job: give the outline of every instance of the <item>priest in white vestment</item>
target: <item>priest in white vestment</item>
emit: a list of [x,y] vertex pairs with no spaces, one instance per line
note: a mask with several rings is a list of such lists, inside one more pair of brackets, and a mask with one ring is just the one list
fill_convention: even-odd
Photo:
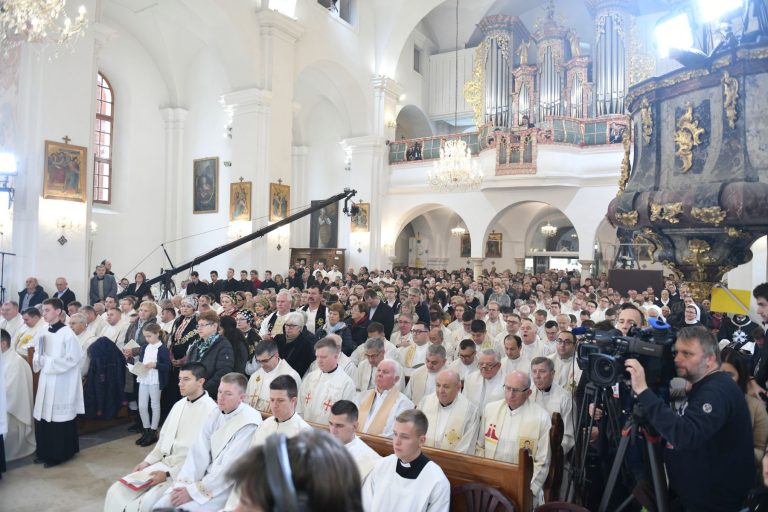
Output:
[[521,448],[528,449],[532,455],[534,469],[530,487],[534,497],[534,506],[543,503],[543,486],[548,474],[551,457],[549,442],[549,433],[551,426],[550,414],[540,406],[527,400],[531,394],[531,381],[529,375],[521,372],[513,372],[505,377],[504,393],[506,398],[488,404],[484,410],[482,433],[476,451],[476,455],[491,459],[518,464],[519,452]]
[[556,412],[560,414],[564,425],[564,430],[562,442],[563,453],[567,456],[569,451],[575,445],[573,419],[573,408],[574,400],[554,381],[555,375],[554,364],[551,359],[541,357],[536,359],[532,362],[531,375],[534,386],[529,400],[536,403],[549,412],[550,416]]
[[445,348],[446,354],[446,360],[449,364],[455,358],[457,351],[456,347],[451,340],[450,332],[443,332],[449,330],[441,324],[440,326],[436,327],[435,326],[431,327],[428,337],[430,345],[439,345]]
[[[397,360],[397,351],[394,352],[395,356],[391,357],[387,351],[386,346],[389,342],[382,338],[370,338],[358,348],[363,348],[363,359],[358,365],[357,373],[355,381],[355,385],[358,396],[375,387],[375,378],[377,365],[386,358]],[[405,386],[403,378],[401,374],[398,383],[398,390],[403,391]]]
[[442,512],[450,510],[450,485],[441,468],[421,452],[428,426],[428,420],[420,410],[409,410],[398,415],[394,428],[393,453],[378,462],[365,481],[362,492],[363,505],[366,512],[388,512],[397,511],[420,512]]
[[397,385],[400,378],[399,364],[395,361],[386,359],[377,366],[374,388],[360,395],[357,405],[359,410],[359,431],[365,433],[387,437],[392,437],[395,419],[402,411],[414,408],[413,404],[403,393],[399,392]]
[[[383,343],[383,348],[386,358],[397,360],[399,352],[397,347],[384,337],[376,336],[369,336],[368,340],[373,339],[381,339]],[[365,353],[366,350],[365,343],[361,343],[352,353],[350,356],[351,361],[357,365],[359,370],[361,363],[366,360]]]
[[446,365],[446,349],[441,345],[437,345],[429,344],[425,365],[417,369],[411,377],[406,387],[405,394],[414,404],[418,404],[423,397],[434,393],[435,389],[435,379],[437,375]]
[[87,323],[86,316],[81,313],[76,313],[70,317],[69,326],[76,336],[79,342],[83,356],[80,367],[82,378],[87,375],[90,363],[90,358],[88,354],[88,348],[98,339],[87,328]]
[[107,493],[103,512],[150,512],[155,504],[169,488],[173,486],[190,448],[198,438],[205,422],[213,410],[219,411],[216,403],[204,389],[206,369],[201,363],[188,363],[181,367],[179,375],[179,387],[182,398],[174,404],[160,431],[159,439],[150,453],[132,471],[141,472],[151,476],[154,482],[149,488],[138,491],[132,489],[120,482],[113,483]]
[[568,331],[562,331],[558,333],[556,343],[556,353],[548,356],[554,363],[555,373],[555,382],[571,397],[577,386],[582,374],[582,370],[578,365],[575,359],[576,343],[576,339],[572,332]]
[[[357,364],[348,356],[342,352],[342,338],[337,334],[328,334],[326,337],[333,339],[339,348],[339,356],[338,365],[355,383],[357,376]],[[307,374],[317,369],[317,359],[310,364]]]
[[4,389],[0,389],[6,395],[6,409],[7,431],[4,435],[5,455],[6,460],[10,461],[25,457],[33,453],[36,448],[32,411],[33,401],[32,371],[27,361],[11,348],[10,334],[5,331],[0,331],[0,360],[5,380]]
[[16,352],[26,360],[28,356],[29,348],[33,346],[33,341],[38,332],[42,329],[47,329],[48,325],[42,318],[40,311],[36,308],[29,308],[22,316],[24,324],[18,329],[16,334],[12,339],[13,348],[17,351]]
[[414,323],[414,318],[412,315],[404,314],[400,314],[397,318],[397,328],[391,335],[390,340],[395,347],[400,348],[407,347],[413,343],[413,337],[411,333]]
[[129,323],[128,321],[124,320],[122,314],[118,308],[111,308],[106,311],[106,325],[102,332],[102,336],[107,337],[115,343],[118,348],[122,350],[125,343],[125,338]]
[[76,416],[84,413],[83,391],[80,366],[84,357],[79,341],[74,332],[60,321],[60,317],[63,305],[59,299],[46,299],[43,303],[43,319],[50,325],[47,329],[39,332],[35,340],[35,354],[33,358],[33,371],[40,373],[33,411],[33,416],[37,421],[35,429],[36,447],[36,461],[52,467],[72,458],[79,450],[79,441]]
[[503,345],[504,341],[508,335],[519,335],[519,328],[521,324],[521,318],[518,314],[514,313],[510,313],[505,316],[505,324],[506,328],[495,336],[494,342],[499,345]]
[[217,398],[218,410],[211,411],[203,426],[198,438],[189,449],[186,459],[171,488],[156,503],[154,510],[165,508],[180,507],[185,509],[217,511],[224,506],[234,484],[227,476],[227,472],[240,455],[245,452],[250,445],[253,434],[262,422],[261,414],[244,402],[247,380],[242,374],[228,373],[222,377],[219,385]]
[[555,351],[551,349],[538,337],[536,327],[530,319],[523,319],[521,325],[519,333],[523,343],[522,348],[522,355],[530,360],[540,356],[547,356]]
[[340,350],[333,339],[326,337],[315,343],[315,356],[318,369],[307,374],[301,384],[297,412],[303,417],[305,421],[326,424],[330,414],[330,407],[337,401],[342,399],[353,400],[355,396],[355,385],[351,378],[338,365]]
[[460,341],[456,359],[449,365],[449,369],[459,374],[463,386],[469,374],[477,370],[477,366],[478,362],[477,357],[477,349],[475,343],[470,338]]
[[405,347],[399,348],[399,362],[403,370],[405,376],[410,377],[416,369],[424,364],[429,344],[429,326],[424,322],[418,322],[412,327],[413,340],[413,344],[409,345]]
[[478,370],[468,375],[464,383],[462,394],[481,411],[485,410],[485,405],[491,402],[502,399],[504,396],[503,388],[504,376],[501,370],[501,364],[499,354],[493,349],[483,349],[479,356]]
[[354,460],[360,474],[360,480],[363,482],[381,457],[376,451],[371,448],[356,435],[359,426],[358,421],[359,414],[357,406],[353,402],[346,400],[339,400],[331,409],[331,415],[329,419],[329,432],[342,443]]
[[506,358],[505,356],[502,361],[502,373],[506,375],[513,372],[518,371],[525,373],[530,373],[530,366],[531,360],[522,355],[522,341],[520,337],[516,335],[508,335],[503,341]]
[[261,340],[255,348],[255,359],[260,368],[250,376],[247,388],[247,402],[254,408],[264,413],[270,413],[270,384],[276,378],[282,375],[287,375],[294,379],[297,388],[300,384],[301,379],[297,372],[283,359],[279,355],[277,344],[271,340]]
[[19,305],[13,301],[8,301],[0,307],[0,328],[9,332],[12,340],[15,338],[18,331],[23,326],[23,320],[19,310]]
[[443,370],[436,377],[436,392],[425,396],[420,402],[418,408],[425,414],[429,421],[429,425],[425,438],[425,446],[469,454],[474,454],[480,420],[477,407],[464,396],[460,394],[461,384],[458,374],[451,370]]

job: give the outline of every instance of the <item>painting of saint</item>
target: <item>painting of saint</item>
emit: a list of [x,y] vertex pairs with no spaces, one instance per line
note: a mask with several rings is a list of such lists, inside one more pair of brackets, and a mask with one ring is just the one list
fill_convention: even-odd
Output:
[[465,233],[461,235],[460,242],[460,258],[467,258],[471,257],[471,241],[469,233]]
[[[311,213],[310,224],[310,247],[315,248],[336,248],[338,241],[338,204],[334,203]],[[314,200],[312,204],[318,204]]]
[[351,216],[351,232],[355,233],[358,232],[369,232],[369,225],[370,203],[358,203],[358,209],[357,213]]
[[197,159],[193,161],[193,214],[218,212],[218,157],[211,157],[209,158]]
[[290,209],[290,186],[279,183],[270,183],[270,210],[269,218],[270,222],[278,221],[287,217]]
[[87,148],[51,141],[45,141],[45,169],[43,197],[47,199],[61,199],[85,202],[86,194],[83,170],[87,169]]
[[230,202],[229,215],[230,221],[251,221],[251,202],[252,182],[230,183]]
[[488,239],[486,243],[486,258],[502,258],[502,234],[500,233],[493,232],[488,235]]

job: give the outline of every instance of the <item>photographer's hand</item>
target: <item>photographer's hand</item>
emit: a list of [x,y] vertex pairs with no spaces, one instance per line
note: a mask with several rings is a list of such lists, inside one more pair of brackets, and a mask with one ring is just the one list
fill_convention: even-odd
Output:
[[638,360],[634,359],[627,359],[625,362],[625,367],[631,377],[631,382],[632,388],[636,395],[639,395],[648,388],[646,381],[644,369]]

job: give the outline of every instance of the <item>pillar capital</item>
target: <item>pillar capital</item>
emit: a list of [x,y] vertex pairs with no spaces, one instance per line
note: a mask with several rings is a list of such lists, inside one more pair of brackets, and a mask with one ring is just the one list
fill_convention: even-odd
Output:
[[272,92],[256,88],[249,88],[236,91],[222,95],[219,100],[221,104],[225,109],[233,114],[246,113],[263,113],[268,112],[272,102]]
[[296,20],[282,14],[274,10],[263,9],[256,12],[256,18],[260,28],[262,35],[273,36],[277,37],[290,44],[294,44],[304,33],[304,27]]
[[396,100],[397,100],[403,91],[403,87],[398,82],[391,78],[384,75],[374,75],[371,79],[372,86],[376,92],[381,92]]
[[383,148],[386,146],[386,139],[383,137],[375,135],[369,135],[358,137],[345,139],[340,142],[343,150],[347,153],[354,153],[360,151],[371,151]]
[[189,110],[178,107],[165,107],[159,109],[162,118],[166,125],[166,129],[184,129]]

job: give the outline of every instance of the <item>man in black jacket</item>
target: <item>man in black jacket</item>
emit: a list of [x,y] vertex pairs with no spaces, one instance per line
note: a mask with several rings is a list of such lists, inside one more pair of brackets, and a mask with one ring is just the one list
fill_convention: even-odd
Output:
[[44,291],[43,287],[39,285],[38,280],[34,277],[30,277],[26,279],[26,288],[19,292],[19,305],[21,312],[31,307],[41,304],[44,300],[48,298],[48,294]]
[[632,386],[649,422],[666,441],[665,459],[671,490],[675,492],[686,511],[732,511],[741,509],[754,479],[753,443],[750,414],[742,392],[728,374],[720,371],[720,356],[716,338],[706,327],[697,326],[682,328],[677,334],[675,363],[677,375],[693,385],[685,403],[679,414],[648,388],[643,367],[636,359],[627,359],[625,366],[631,377]]
[[372,289],[367,289],[364,293],[364,298],[369,308],[369,312],[368,314],[370,322],[380,322],[384,327],[385,336],[388,340],[394,329],[394,313],[391,307],[386,303],[381,301],[376,291]]
[[227,268],[227,278],[223,285],[223,292],[236,292],[241,290],[241,286],[239,281],[234,277],[236,271],[232,268]]
[[298,311],[288,313],[283,328],[285,332],[275,336],[274,340],[277,345],[280,358],[285,360],[302,378],[315,358],[314,345],[317,340],[316,336],[306,329],[305,324],[305,313]]
[[223,290],[224,282],[218,278],[218,273],[215,269],[210,272],[211,283],[208,286],[208,291],[207,293],[211,294],[218,300],[219,297]]
[[66,309],[69,303],[75,301],[76,299],[74,292],[68,288],[68,283],[65,277],[58,277],[55,282],[55,284],[57,291],[53,294],[53,298],[59,298],[62,302],[65,309]]
[[200,295],[205,294],[209,292],[209,287],[207,283],[202,282],[199,278],[199,274],[196,270],[190,273],[190,279],[185,290],[187,296],[196,295]]

